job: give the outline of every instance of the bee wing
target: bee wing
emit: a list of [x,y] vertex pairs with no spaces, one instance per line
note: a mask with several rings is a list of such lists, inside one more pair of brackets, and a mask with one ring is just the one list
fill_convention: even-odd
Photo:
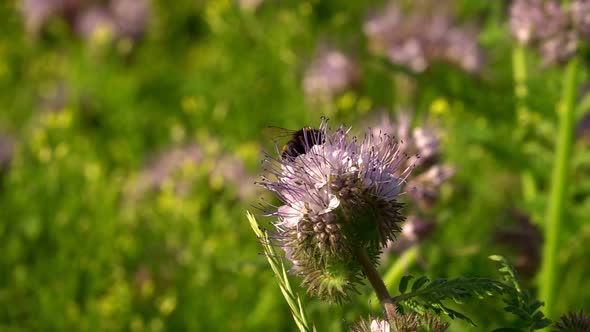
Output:
[[280,127],[273,126],[269,126],[262,129],[264,136],[269,136],[267,137],[271,138],[282,137],[280,138],[288,137],[292,137],[296,130],[293,130]]

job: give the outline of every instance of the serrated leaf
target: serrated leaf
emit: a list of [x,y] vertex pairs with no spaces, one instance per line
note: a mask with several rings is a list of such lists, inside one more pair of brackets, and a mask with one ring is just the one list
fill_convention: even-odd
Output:
[[544,304],[540,301],[534,301],[529,307],[529,311],[532,312],[533,312],[540,308]]
[[542,320],[536,321],[534,325],[532,326],[536,329],[542,329],[552,324],[552,321],[546,318],[545,318]]
[[418,290],[429,281],[429,278],[425,276],[422,276],[415,281],[412,286],[411,291],[414,292]]
[[504,257],[503,257],[499,255],[490,255],[488,258],[492,260],[500,262],[504,260]]
[[463,314],[448,307],[442,302],[446,300],[451,300],[457,303],[461,303],[466,299],[482,298],[487,295],[500,295],[512,289],[502,283],[495,280],[484,278],[466,278],[446,279],[442,278],[436,279],[430,282],[427,277],[420,277],[413,283],[411,291],[400,295],[394,298],[394,300],[416,311],[431,311],[438,315],[444,314],[451,318],[456,318],[464,320],[475,326],[471,319]]
[[406,275],[401,278],[398,289],[401,294],[403,294],[406,292],[409,281],[414,277],[410,275]]
[[543,303],[531,297],[529,293],[521,288],[513,268],[504,257],[496,255],[494,257],[490,256],[490,259],[500,262],[501,265],[498,271],[502,272],[505,280],[513,285],[513,289],[506,292],[503,300],[507,305],[504,310],[513,314],[520,319],[519,325],[521,325],[528,331],[541,329],[551,324],[551,321],[544,317],[543,312],[539,310]]
[[477,326],[470,318],[463,314],[454,310],[447,308],[446,308],[450,313],[450,315],[449,316],[453,318],[458,318],[466,321],[473,326]]

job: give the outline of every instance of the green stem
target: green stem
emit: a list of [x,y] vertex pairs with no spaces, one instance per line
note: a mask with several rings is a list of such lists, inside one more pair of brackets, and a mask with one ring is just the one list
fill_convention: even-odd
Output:
[[517,45],[513,50],[512,58],[513,70],[513,76],[515,84],[515,94],[519,101],[519,102],[523,102],[527,98],[528,94],[528,89],[526,83],[527,77],[526,56],[524,47],[521,45]]
[[357,248],[354,252],[355,257],[361,266],[364,273],[374,289],[388,320],[392,321],[396,315],[395,305],[382,279],[370,258],[364,248]]
[[543,259],[540,278],[540,298],[545,301],[545,310],[549,318],[553,316],[555,303],[554,299],[555,279],[556,272],[558,268],[556,258],[559,247],[558,243],[560,232],[561,223],[564,216],[565,205],[567,196],[567,189],[573,141],[574,111],[577,92],[577,87],[579,64],[578,59],[573,59],[568,63],[565,74],[561,99],[558,107],[559,125],[556,150],[546,220],[545,231],[545,239],[543,251]]
[[516,98],[516,114],[518,122],[518,126],[515,134],[518,140],[521,140],[526,134],[527,124],[530,120],[530,116],[527,104],[528,93],[527,78],[526,53],[523,45],[517,45],[513,48],[512,57],[512,63],[514,86],[514,94]]
[[[399,283],[399,281],[408,268],[410,266],[417,260],[419,251],[419,246],[415,245],[403,252],[395,262],[396,263],[387,270],[383,279],[386,286],[393,287]],[[376,299],[372,296],[370,303],[376,303]]]

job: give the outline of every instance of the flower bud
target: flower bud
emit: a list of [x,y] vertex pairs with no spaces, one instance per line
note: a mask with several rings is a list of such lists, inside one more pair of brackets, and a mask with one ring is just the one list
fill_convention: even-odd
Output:
[[555,324],[553,331],[556,332],[582,331],[590,331],[590,316],[586,315],[581,311],[578,313],[570,312],[566,315],[563,315]]

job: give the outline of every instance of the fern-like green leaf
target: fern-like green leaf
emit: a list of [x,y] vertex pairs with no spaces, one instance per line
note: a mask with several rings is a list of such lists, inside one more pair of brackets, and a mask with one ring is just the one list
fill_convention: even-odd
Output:
[[414,311],[421,313],[427,311],[431,311],[437,314],[444,314],[453,319],[456,318],[465,320],[471,324],[475,325],[471,319],[463,314],[448,307],[444,302],[450,300],[461,304],[465,299],[482,298],[497,295],[502,295],[507,292],[512,288],[499,281],[486,278],[465,278],[447,279],[443,278],[435,279],[431,281],[425,276],[416,279],[410,288],[411,292],[405,293],[412,276],[406,276],[401,279],[399,287],[401,295],[393,298],[399,305],[407,307]]
[[409,281],[414,277],[410,275],[405,275],[407,276],[403,276],[400,281],[399,286],[398,288],[400,293],[403,294],[406,292]]
[[[499,271],[502,272],[504,280],[513,286],[510,291],[506,292],[503,300],[506,305],[504,310],[513,314],[519,319],[518,326],[523,331],[532,331],[542,329],[551,324],[550,320],[546,318],[540,309],[544,303],[531,297],[529,293],[522,289],[519,283],[515,270],[504,257],[498,255],[494,255],[489,258],[500,263]],[[500,331],[507,331],[511,328],[504,328]]]

